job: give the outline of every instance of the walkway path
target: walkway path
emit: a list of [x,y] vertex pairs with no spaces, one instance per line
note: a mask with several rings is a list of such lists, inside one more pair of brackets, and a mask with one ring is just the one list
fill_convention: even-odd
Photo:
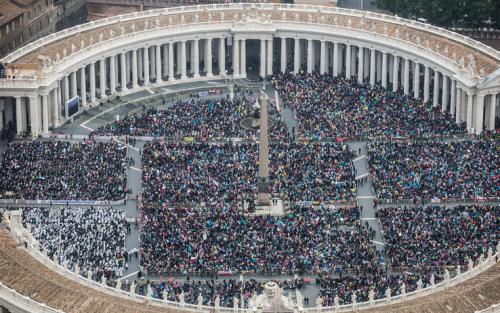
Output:
[[357,203],[360,209],[361,221],[370,227],[375,231],[375,237],[373,241],[378,251],[383,250],[384,241],[380,226],[379,220],[375,216],[374,195],[372,189],[371,177],[370,177],[367,164],[366,152],[366,146],[367,142],[350,142],[349,147],[359,155],[352,160],[356,171],[356,179],[366,179],[365,183],[358,184],[357,191]]

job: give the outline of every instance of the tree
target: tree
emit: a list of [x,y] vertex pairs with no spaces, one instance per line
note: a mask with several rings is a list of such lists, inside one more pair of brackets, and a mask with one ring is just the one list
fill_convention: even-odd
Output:
[[492,22],[499,27],[500,23],[500,0],[377,0],[377,7],[384,10],[388,10],[401,17],[412,19],[417,19],[421,18],[425,19],[432,24],[444,27],[470,27],[475,28],[487,26]]

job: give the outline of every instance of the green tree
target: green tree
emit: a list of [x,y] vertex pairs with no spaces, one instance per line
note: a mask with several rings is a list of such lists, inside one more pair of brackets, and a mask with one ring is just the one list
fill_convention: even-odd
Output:
[[500,25],[500,0],[377,0],[377,7],[384,10],[388,10],[401,17],[412,19],[417,19],[421,18],[426,19],[429,23],[444,27],[470,27],[474,28],[488,26],[491,22],[498,26]]
[[498,0],[496,0],[495,3],[495,8],[493,12],[494,12],[493,17],[493,22],[495,23],[495,27],[498,29],[500,29],[500,1]]

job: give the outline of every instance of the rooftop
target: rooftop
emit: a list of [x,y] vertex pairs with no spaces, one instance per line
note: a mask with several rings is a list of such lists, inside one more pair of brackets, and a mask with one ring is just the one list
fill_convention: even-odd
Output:
[[10,22],[16,18],[24,13],[24,9],[13,2],[14,1],[8,0],[0,0],[0,26],[2,26]]

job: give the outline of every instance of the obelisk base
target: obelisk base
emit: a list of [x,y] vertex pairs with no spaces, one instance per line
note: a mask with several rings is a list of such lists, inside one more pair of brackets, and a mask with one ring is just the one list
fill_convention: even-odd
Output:
[[271,198],[269,182],[265,179],[261,179],[257,184],[257,188],[258,192],[256,204],[257,207],[270,207],[271,205]]

